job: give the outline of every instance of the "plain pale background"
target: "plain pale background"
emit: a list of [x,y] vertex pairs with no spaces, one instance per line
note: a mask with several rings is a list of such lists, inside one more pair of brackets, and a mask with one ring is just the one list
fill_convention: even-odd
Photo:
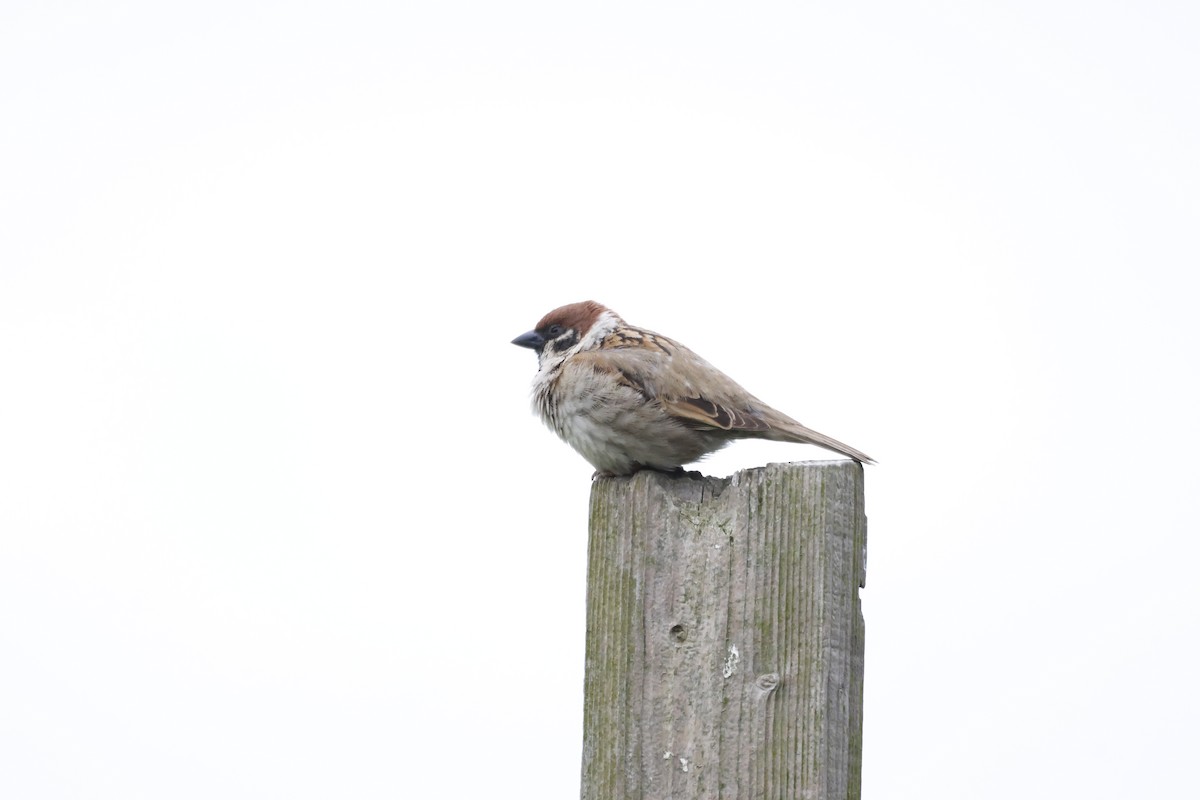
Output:
[[[588,465],[532,418],[527,401],[535,357],[508,343],[554,306],[590,298],[689,345],[771,404],[879,459],[866,473],[870,526],[864,796],[873,799],[1177,797],[1193,784],[1197,715],[1197,344],[1200,14],[1186,3],[1050,3],[293,3],[5,2],[0,21],[0,796],[15,798],[576,797],[580,757]],[[742,442],[701,465],[711,475],[776,461],[827,457],[817,448]]]

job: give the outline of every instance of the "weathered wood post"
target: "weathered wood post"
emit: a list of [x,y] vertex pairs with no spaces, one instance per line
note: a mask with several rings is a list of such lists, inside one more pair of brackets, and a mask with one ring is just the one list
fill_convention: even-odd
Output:
[[866,528],[862,467],[850,460],[769,465],[722,479],[640,472],[629,478],[596,479],[592,487],[589,549],[582,798],[586,800],[776,799],[837,800],[860,797],[864,629],[858,591],[865,581]]

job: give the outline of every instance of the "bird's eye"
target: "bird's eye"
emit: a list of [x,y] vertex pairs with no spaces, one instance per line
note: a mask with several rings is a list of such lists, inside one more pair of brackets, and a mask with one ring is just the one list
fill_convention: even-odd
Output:
[[548,337],[555,338],[562,334],[565,330],[563,326],[559,324],[551,324],[547,330]]

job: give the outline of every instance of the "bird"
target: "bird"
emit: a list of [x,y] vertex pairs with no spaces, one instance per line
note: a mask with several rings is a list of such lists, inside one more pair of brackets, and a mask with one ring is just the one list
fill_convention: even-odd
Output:
[[642,469],[673,473],[738,439],[752,438],[817,445],[863,463],[875,463],[867,454],[807,427],[761,401],[693,351],[671,338],[630,324],[602,304],[591,300],[565,305],[547,313],[533,329],[514,338],[512,344],[536,351],[539,368],[533,380],[532,407],[537,416],[596,469],[593,478],[630,475]]

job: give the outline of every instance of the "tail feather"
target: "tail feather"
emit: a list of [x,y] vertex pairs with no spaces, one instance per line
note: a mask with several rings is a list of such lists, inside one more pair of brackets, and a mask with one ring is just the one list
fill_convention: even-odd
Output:
[[778,436],[768,434],[767,438],[791,442],[813,444],[841,454],[862,463],[869,464],[876,463],[874,459],[862,452],[833,438],[806,427],[799,423],[789,420],[787,424],[783,424],[773,427],[772,432]]

